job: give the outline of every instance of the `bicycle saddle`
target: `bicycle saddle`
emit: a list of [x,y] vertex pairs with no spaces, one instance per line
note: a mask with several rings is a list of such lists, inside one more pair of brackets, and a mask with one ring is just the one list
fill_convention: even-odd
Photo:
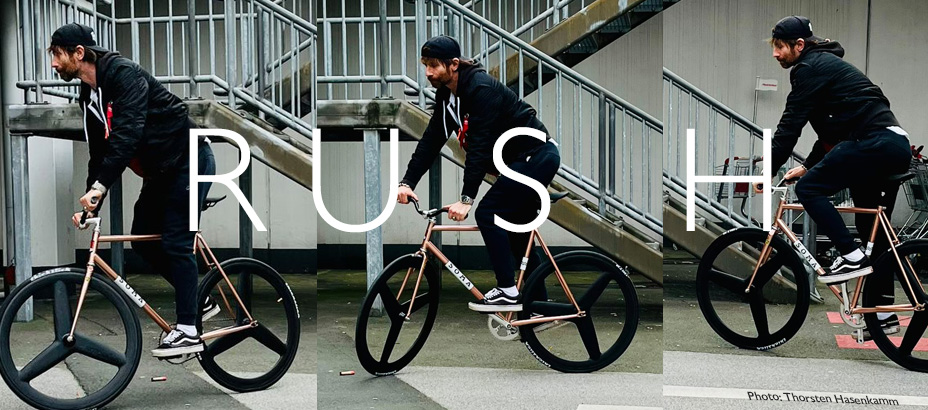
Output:
[[202,207],[201,211],[204,211],[214,206],[227,197],[224,195],[221,197],[208,197],[206,198]]
[[885,182],[891,183],[900,184],[913,178],[916,176],[913,172],[906,172],[908,173],[891,175],[885,178]]

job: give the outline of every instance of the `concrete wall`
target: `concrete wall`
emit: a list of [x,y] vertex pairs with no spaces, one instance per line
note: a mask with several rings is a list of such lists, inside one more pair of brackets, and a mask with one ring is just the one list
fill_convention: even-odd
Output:
[[[782,112],[789,90],[789,71],[782,69],[772,56],[771,48],[765,43],[774,24],[782,17],[794,14],[810,17],[815,35],[839,41],[846,50],[845,60],[862,70],[886,94],[901,125],[909,132],[911,143],[917,145],[928,144],[928,138],[924,131],[928,125],[928,118],[924,114],[924,96],[928,91],[928,83],[919,74],[928,62],[928,54],[921,52],[928,37],[928,27],[923,23],[928,17],[928,2],[912,0],[875,1],[853,0],[685,0],[664,12],[664,66],[750,120],[754,106],[755,77],[779,80],[778,91],[760,93],[757,103],[757,124],[764,128],[775,128]],[[796,148],[798,152],[807,154],[816,138],[811,128],[807,126]],[[894,222],[902,223],[909,214],[904,195],[899,195]],[[737,143],[745,146],[747,138],[743,137]],[[760,144],[756,144],[755,154],[760,156]],[[704,134],[696,136],[705,144]],[[868,4],[872,6],[868,17]],[[727,141],[727,132],[722,137]]]

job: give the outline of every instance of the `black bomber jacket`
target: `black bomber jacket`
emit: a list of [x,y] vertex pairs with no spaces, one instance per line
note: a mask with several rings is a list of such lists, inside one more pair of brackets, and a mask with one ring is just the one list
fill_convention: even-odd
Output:
[[[450,88],[442,87],[436,91],[435,108],[424,134],[410,160],[402,182],[413,188],[432,164],[448,139],[457,137],[459,129],[455,116],[467,119],[468,126],[465,134],[466,150],[462,194],[475,199],[481,183],[486,173],[498,174],[492,160],[493,146],[502,133],[516,127],[529,127],[548,133],[541,121],[537,118],[535,109],[520,99],[513,91],[491,76],[479,64],[462,68],[459,72],[457,95],[459,102],[459,112],[451,113],[448,108]],[[523,153],[544,143],[530,136],[517,136],[507,143],[503,151],[503,159],[508,165]]]
[[818,137],[804,164],[805,168],[810,168],[820,161],[831,147],[843,141],[860,139],[873,130],[899,125],[891,110],[889,101],[878,86],[872,83],[861,71],[842,59],[845,53],[839,42],[826,40],[818,43],[808,43],[790,72],[791,90],[787,98],[786,106],[772,139],[772,170],[776,171],[786,163],[806,123],[810,123]]

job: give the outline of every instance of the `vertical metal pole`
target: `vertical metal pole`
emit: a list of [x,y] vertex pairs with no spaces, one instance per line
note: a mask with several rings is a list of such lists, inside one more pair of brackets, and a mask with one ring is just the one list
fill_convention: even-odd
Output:
[[198,46],[199,40],[196,29],[196,0],[187,0],[187,13],[188,17],[187,32],[187,54],[188,58],[187,65],[187,70],[189,77],[189,96],[195,99],[199,98],[199,93],[195,77],[198,73],[198,66],[199,50]]
[[[370,221],[380,216],[382,203],[381,199],[380,162],[380,131],[375,129],[364,129],[363,134],[364,168],[365,206],[365,220]],[[383,249],[382,226],[366,232],[367,268],[367,286],[370,288],[383,268]],[[382,302],[378,298],[373,307],[374,312],[382,312]]]
[[[16,101],[18,93],[14,85],[17,78],[19,56],[18,52],[16,31],[19,26],[16,20],[17,15],[22,16],[23,13],[8,12],[0,14],[0,51],[0,89],[0,111],[2,115],[2,124],[9,124],[8,106]],[[14,220],[13,211],[12,157],[11,135],[8,127],[2,125],[2,155],[4,198],[4,240],[3,244],[4,258],[3,265],[7,266],[12,264],[13,256],[12,248],[15,242],[13,227]],[[23,1],[20,5],[24,7],[27,2]],[[27,19],[23,18],[24,24]]]
[[[416,48],[420,47],[426,42],[426,9],[425,0],[416,0],[416,15],[415,19],[416,23],[416,31],[415,35],[416,41]],[[418,96],[418,106],[423,109],[425,108],[425,96],[424,92],[426,87],[425,67],[421,64],[416,64],[416,78],[419,89]]]
[[[109,205],[110,213],[110,234],[117,235],[123,234],[123,207],[121,179],[118,179],[111,187],[106,194]],[[124,278],[126,274],[124,268],[124,243],[120,242],[114,242],[111,246],[111,267]]]
[[[379,25],[380,31],[378,48],[379,46],[380,72],[380,88],[379,97],[388,97],[389,92],[386,77],[388,74],[388,56],[390,52],[389,48],[387,46],[387,40],[389,35],[388,31],[387,14],[387,4],[386,0],[379,0],[379,6],[380,18]],[[400,3],[400,7],[403,7],[402,3]]]
[[[235,102],[234,89],[236,85],[236,48],[235,8],[236,2],[232,1],[224,1],[225,21],[224,29],[225,33],[226,72],[226,81],[229,87],[228,94],[228,104],[231,109],[235,109]],[[245,173],[240,177],[245,179]]]
[[[269,37],[264,35],[268,17],[263,8],[258,8],[259,15],[256,22],[257,26],[257,33],[259,33],[260,38],[256,40],[257,54],[257,83],[258,87],[257,92],[258,97],[264,99],[266,87],[267,62],[266,64],[267,53],[266,51],[269,47]],[[263,120],[264,114],[263,111],[258,113]]]
[[[433,162],[433,163],[429,170],[429,181],[428,185],[429,203],[429,209],[435,209],[443,207],[442,198],[441,182],[442,178],[442,165],[443,161],[439,160]],[[441,250],[442,239],[441,232],[432,232],[432,242],[435,243]],[[440,218],[436,224],[437,225],[441,224]]]
[[[243,208],[239,208],[239,252],[241,257],[253,257],[253,229],[251,224],[251,220],[245,212]],[[238,184],[246,199],[251,203],[252,201],[252,171],[253,160],[249,166],[239,177]]]
[[[21,284],[26,282],[32,275],[31,243],[28,180],[29,182],[28,167],[28,139],[23,136],[11,136],[11,143],[13,197],[14,233],[14,255],[16,283]],[[30,300],[25,303],[17,314],[15,321],[31,321],[33,317],[32,301]]]
[[607,116],[606,111],[606,101],[603,91],[599,92],[599,111],[598,120],[599,124],[598,131],[598,171],[599,205],[599,211],[600,215],[606,215],[606,204],[605,200],[607,181],[608,177],[607,172],[608,167],[606,163],[607,152],[607,147],[606,134],[607,136],[606,120]]

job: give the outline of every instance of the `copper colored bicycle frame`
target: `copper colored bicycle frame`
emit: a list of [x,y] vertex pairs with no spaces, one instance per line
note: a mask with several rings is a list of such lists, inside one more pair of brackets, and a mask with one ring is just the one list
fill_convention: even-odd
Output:
[[[430,253],[434,255],[474,296],[477,300],[481,300],[485,297],[460,270],[430,241],[432,232],[476,232],[480,229],[475,225],[436,225],[436,219],[431,217],[421,246],[415,255],[421,255],[423,259],[405,318],[409,321],[413,307]],[[512,320],[513,312],[508,312],[504,315],[498,312],[497,315],[513,326],[518,326],[572,319],[586,316],[586,312],[580,309],[562,274],[554,260],[553,256],[538,231],[534,229],[530,234],[528,243],[521,264],[516,286],[519,290],[521,288],[529,255],[536,238],[554,268],[556,277],[571,304],[577,309],[577,313],[568,315],[544,317],[545,316],[522,320]],[[413,269],[409,268],[404,279],[396,298],[400,300]]]
[[[161,240],[161,235],[100,235],[100,217],[86,219],[86,223],[94,225],[87,268],[70,331],[66,338],[71,341],[73,337],[93,272],[98,267],[111,280],[166,333],[172,330],[170,326],[144,299],[97,254],[98,244],[103,242],[156,241]],[[236,326],[231,326],[204,333],[200,338],[205,341],[241,331],[258,325],[251,315],[215,256],[200,233],[196,232],[194,253],[198,252],[210,269],[214,268],[218,269],[236,302],[250,322],[246,325]],[[233,312],[229,300],[221,284],[218,284],[220,295],[229,313]]]
[[[804,211],[802,204],[787,203],[784,194],[780,199],[774,219],[775,223],[771,229],[761,250],[760,256],[744,292],[748,294],[761,265],[765,263],[770,256],[771,242],[778,231],[786,235],[792,245],[803,248],[798,239],[781,217],[784,210]],[[891,244],[890,248],[896,260],[901,272],[905,272],[902,261],[896,249],[901,242],[894,231],[884,211],[885,207],[881,206],[875,209],[854,207],[836,207],[839,213],[870,214],[875,214],[874,222],[870,235],[866,253],[869,258],[877,233],[878,227],[882,227],[887,238]],[[842,304],[850,308],[845,314],[859,314],[889,312],[922,311],[925,307],[923,303],[915,305],[906,304],[870,307],[858,307],[858,301],[868,274],[857,278],[857,282],[853,292],[850,303],[845,304],[841,289],[837,284],[828,286]],[[918,300],[908,276],[903,274],[910,300]],[[815,270],[818,275],[824,275],[826,271],[819,265]],[[905,257],[905,262],[911,272],[915,271],[909,260]],[[918,283],[924,293],[924,288],[919,279]],[[786,191],[785,187],[772,189]]]

